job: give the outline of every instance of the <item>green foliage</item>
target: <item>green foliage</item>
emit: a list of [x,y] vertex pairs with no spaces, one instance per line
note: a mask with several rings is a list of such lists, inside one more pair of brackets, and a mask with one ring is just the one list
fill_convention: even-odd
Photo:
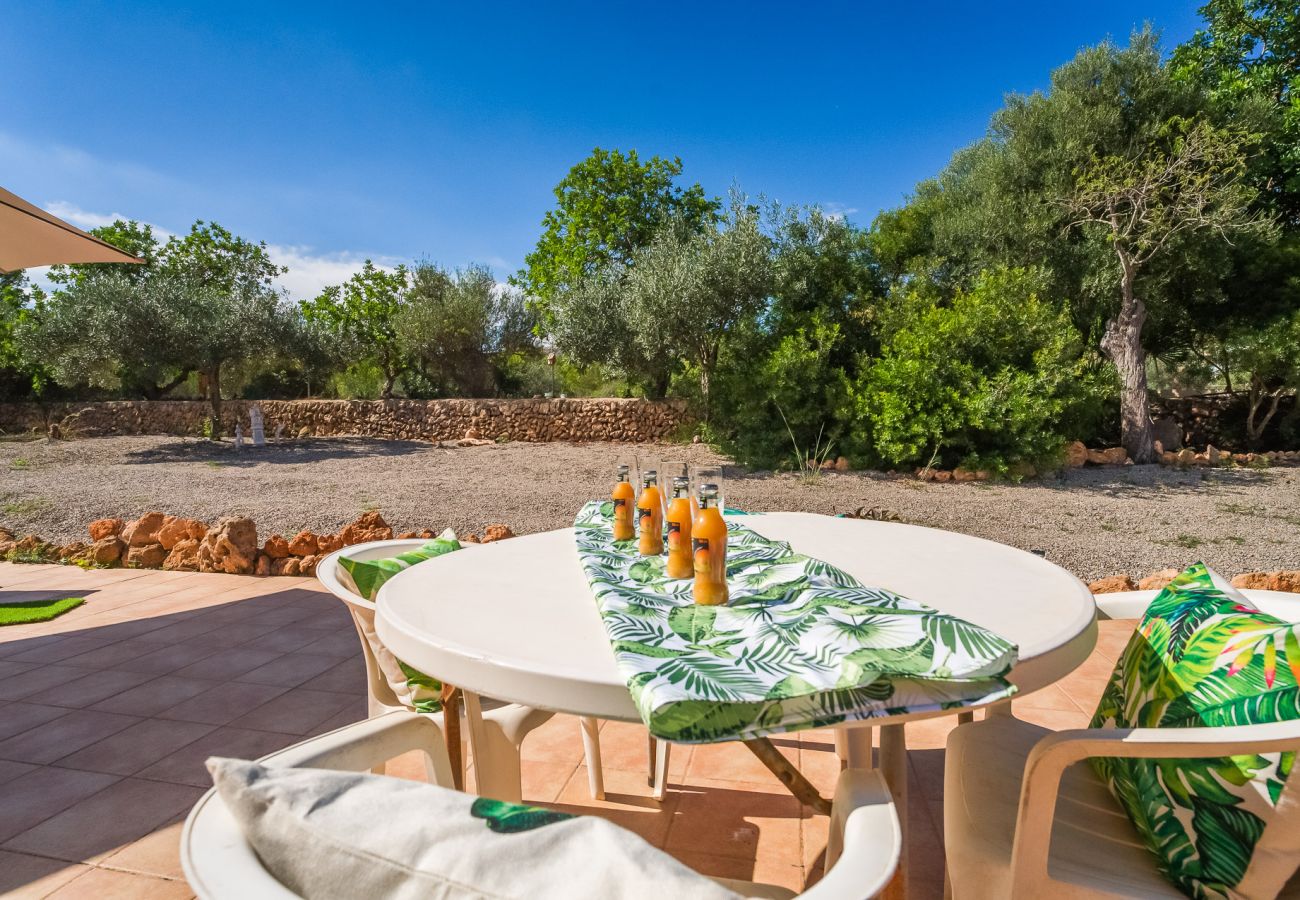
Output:
[[596,148],[589,157],[574,166],[554,190],[557,205],[543,217],[543,232],[534,251],[525,257],[525,267],[515,278],[515,283],[526,291],[546,315],[558,292],[574,287],[604,266],[627,266],[638,251],[647,246],[668,222],[678,222],[696,231],[713,222],[720,203],[707,197],[698,183],[684,189],[675,183],[682,170],[681,160],[655,156],[643,163],[636,151],[604,150]]
[[431,394],[438,396],[491,396],[507,389],[504,359],[536,353],[534,331],[535,317],[518,292],[498,285],[488,268],[475,266],[449,273],[427,262],[414,267],[406,303],[397,316],[396,329],[400,348],[418,366]]
[[1000,468],[1020,460],[1036,461],[1053,457],[1072,436],[1061,427],[1083,413],[1093,400],[1097,385],[1080,364],[1080,336],[1061,310],[1039,297],[1047,278],[1039,270],[1000,270],[980,276],[969,292],[959,291],[950,303],[940,304],[921,290],[910,291],[889,315],[881,357],[870,364],[854,387],[858,429],[870,435],[872,450],[883,463],[900,466],[927,463],[936,451],[947,464],[965,462]]
[[408,272],[403,266],[391,271],[376,267],[370,260],[366,260],[362,269],[341,286],[329,286],[315,299],[302,304],[303,318],[324,336],[336,358],[354,364],[359,361],[370,363],[383,374],[379,396],[386,399],[392,396],[395,383],[408,364],[398,338],[397,322],[402,309],[407,302]]
[[1250,162],[1252,179],[1268,202],[1292,228],[1300,224],[1300,98],[1300,7],[1285,0],[1211,0],[1199,10],[1208,24],[1173,53],[1171,67],[1176,75],[1204,87],[1215,109],[1225,118],[1249,120],[1262,134],[1262,152]]

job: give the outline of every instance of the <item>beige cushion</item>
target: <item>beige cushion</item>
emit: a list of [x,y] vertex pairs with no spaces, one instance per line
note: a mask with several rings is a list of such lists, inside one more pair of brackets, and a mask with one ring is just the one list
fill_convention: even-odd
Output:
[[[246,761],[214,758],[207,762],[216,788],[266,869],[286,887],[304,898],[414,900],[479,897],[539,900],[597,897],[642,900],[734,900],[741,896],[696,873],[628,831],[597,817],[579,816],[551,822],[544,812],[524,831],[471,813],[477,798],[432,785],[381,776],[310,769],[272,768]],[[479,801],[480,808],[492,809],[495,801]]]

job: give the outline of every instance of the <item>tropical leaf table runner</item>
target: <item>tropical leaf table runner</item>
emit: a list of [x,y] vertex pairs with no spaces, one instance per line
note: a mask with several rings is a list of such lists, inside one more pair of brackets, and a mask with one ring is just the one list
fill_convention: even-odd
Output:
[[1016,660],[1017,647],[995,634],[884,589],[866,587],[833,565],[793,551],[789,544],[767,538],[734,521],[727,521],[730,601],[726,606],[698,606],[692,601],[691,581],[667,578],[662,557],[640,557],[634,541],[614,542],[611,527],[612,502],[592,502],[583,507],[575,522],[577,550],[615,654],[641,716],[655,737],[681,743],[747,740],[766,735],[902,713],[961,707],[1009,696],[1016,689],[1003,678]]

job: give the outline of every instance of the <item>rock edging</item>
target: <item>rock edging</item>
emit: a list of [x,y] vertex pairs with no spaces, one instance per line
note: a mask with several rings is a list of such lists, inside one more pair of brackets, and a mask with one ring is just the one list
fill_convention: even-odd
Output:
[[[288,538],[276,533],[259,543],[256,524],[248,517],[228,516],[210,526],[200,521],[152,511],[129,523],[119,518],[99,519],[87,526],[90,543],[76,541],[62,546],[49,543],[32,534],[19,539],[0,527],[0,559],[34,562],[61,562],[91,567],[125,567],[263,576],[313,576],[320,558],[346,546],[394,538],[393,530],[378,511],[368,511],[332,535],[305,530]],[[516,536],[508,525],[494,524],[486,527],[482,538],[473,533],[462,538],[466,543],[488,543]],[[432,528],[398,534],[398,539],[433,538],[437,534]]]

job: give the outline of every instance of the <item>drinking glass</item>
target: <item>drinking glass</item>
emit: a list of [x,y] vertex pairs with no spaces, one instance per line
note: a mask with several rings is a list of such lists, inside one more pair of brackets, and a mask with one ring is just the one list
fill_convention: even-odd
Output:
[[716,484],[718,492],[718,500],[717,504],[720,511],[725,511],[726,507],[722,468],[717,465],[696,465],[692,467],[691,481],[693,498],[698,498],[701,487],[705,484]]
[[685,460],[676,459],[660,460],[658,472],[660,488],[665,492],[667,500],[671,500],[674,478],[681,477],[690,478],[690,468]]

